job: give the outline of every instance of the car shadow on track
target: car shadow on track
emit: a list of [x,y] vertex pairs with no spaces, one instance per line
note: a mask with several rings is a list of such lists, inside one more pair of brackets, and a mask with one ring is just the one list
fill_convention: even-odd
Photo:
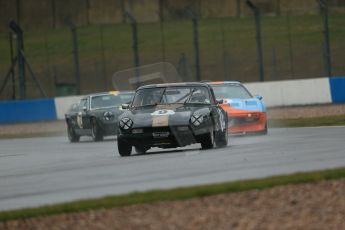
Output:
[[200,148],[195,148],[191,149],[173,149],[165,150],[163,149],[161,150],[143,153],[137,153],[130,155],[134,157],[135,156],[153,155],[162,154],[167,154],[187,152],[197,151],[201,151]]
[[117,137],[111,137],[104,139],[101,141],[94,141],[90,138],[86,137],[82,137],[84,138],[82,139],[78,142],[72,143],[70,144],[76,144],[95,143],[110,142],[115,142],[117,141]]
[[189,153],[197,152],[197,154],[210,151],[223,150],[230,148],[231,146],[229,143],[228,146],[220,148],[216,148],[204,150],[201,149],[201,147],[194,147],[181,149],[177,148],[173,149],[160,149],[157,151],[151,151],[144,153],[135,153],[130,155],[131,157],[140,156],[151,155],[164,154],[183,153],[187,153],[185,154],[189,155]]

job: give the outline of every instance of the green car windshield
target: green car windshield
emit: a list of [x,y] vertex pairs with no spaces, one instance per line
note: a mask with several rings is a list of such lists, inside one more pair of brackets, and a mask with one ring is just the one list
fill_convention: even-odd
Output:
[[206,104],[210,104],[210,97],[208,89],[205,87],[183,87],[177,86],[179,87],[168,87],[150,88],[146,88],[138,90],[134,98],[132,106],[135,107],[155,105],[160,104],[189,103]]
[[128,103],[128,101],[129,97],[125,95],[123,99],[122,100],[121,95],[105,94],[107,95],[102,95],[92,96],[91,99],[91,109],[99,109],[115,107],[121,107],[119,106],[123,103]]

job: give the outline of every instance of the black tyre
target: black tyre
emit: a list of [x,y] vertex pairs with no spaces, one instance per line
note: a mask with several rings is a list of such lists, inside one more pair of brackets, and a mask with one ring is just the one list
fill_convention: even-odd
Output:
[[267,135],[268,131],[267,123],[266,122],[265,129],[262,131],[260,131],[254,134],[258,135]]
[[225,147],[228,145],[228,130],[226,129],[222,132],[220,132],[215,142],[216,142],[216,145],[218,148]]
[[121,138],[118,138],[117,143],[118,147],[118,151],[121,157],[122,156],[130,156],[132,151],[132,145],[131,145],[125,141]]
[[265,127],[265,129],[260,133],[263,135],[267,135],[268,131],[268,127],[266,122]]
[[212,131],[209,132],[211,133],[206,134],[202,137],[201,141],[200,145],[201,144],[202,149],[211,149],[213,148],[215,144],[214,137],[214,132]]
[[71,124],[67,124],[67,130],[68,138],[71,143],[79,142],[80,138],[80,136],[76,134],[74,129],[72,125]]
[[92,139],[95,141],[101,141],[103,140],[103,136],[102,131],[97,123],[96,119],[92,119],[91,122],[91,131]]
[[135,149],[136,153],[141,154],[147,153],[146,152],[150,149],[147,147],[143,147],[135,146]]

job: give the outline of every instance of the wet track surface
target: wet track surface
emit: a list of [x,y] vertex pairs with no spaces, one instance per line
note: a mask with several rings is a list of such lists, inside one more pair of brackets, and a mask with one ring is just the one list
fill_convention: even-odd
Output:
[[199,150],[200,145],[194,145],[187,148],[171,150],[154,149],[143,155],[136,155],[124,158],[119,156],[115,139],[108,139],[103,142],[94,143],[88,138],[83,138],[80,143],[70,144],[65,136],[57,137],[13,139],[0,140],[0,210],[12,209],[102,196],[154,189],[194,185],[261,177],[296,172],[339,167],[345,166],[345,127],[325,127],[317,128],[270,129],[267,136],[230,137],[230,142],[227,148],[203,151]]

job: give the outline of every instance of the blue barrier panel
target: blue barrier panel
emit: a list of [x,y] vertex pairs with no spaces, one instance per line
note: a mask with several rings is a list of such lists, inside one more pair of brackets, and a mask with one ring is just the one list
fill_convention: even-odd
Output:
[[6,101],[0,102],[0,123],[8,123],[27,122],[44,121],[55,120],[57,119],[54,99],[40,99],[36,100],[32,100],[10,101]]
[[332,99],[332,103],[345,103],[345,77],[332,77],[328,80],[330,81],[330,86]]

